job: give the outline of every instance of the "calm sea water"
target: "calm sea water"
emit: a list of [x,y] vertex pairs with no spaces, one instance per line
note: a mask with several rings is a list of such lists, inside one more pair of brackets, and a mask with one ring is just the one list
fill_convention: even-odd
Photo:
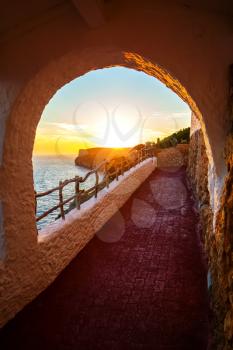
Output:
[[[61,180],[70,179],[78,175],[83,177],[89,170],[85,168],[74,165],[74,157],[54,157],[37,156],[33,158],[34,180],[34,187],[37,192],[43,192],[57,186]],[[59,196],[57,190],[51,194],[44,197],[38,198],[37,203],[37,216],[41,215],[44,212],[50,208],[58,204]],[[50,223],[54,221],[57,216],[60,212],[58,209],[37,223],[37,228],[40,229]],[[65,199],[74,194],[74,183],[67,185],[64,189],[63,194]],[[94,185],[95,181],[95,175],[91,175],[84,184],[80,184],[80,188],[86,189]],[[69,203],[65,207],[65,209],[69,207]]]

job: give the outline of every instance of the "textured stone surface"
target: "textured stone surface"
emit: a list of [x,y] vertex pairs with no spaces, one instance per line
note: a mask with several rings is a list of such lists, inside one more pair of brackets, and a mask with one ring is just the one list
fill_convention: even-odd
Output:
[[4,231],[3,224],[3,210],[1,200],[0,203],[0,260],[3,261],[5,257],[5,248],[6,250],[5,243]]
[[[186,184],[184,167],[179,169],[155,170],[151,175],[118,212],[98,233],[96,237],[85,247],[49,288],[5,326],[0,333],[0,345],[4,350],[8,350],[23,346],[24,350],[35,349],[58,349],[65,350],[107,349],[206,350],[208,339],[208,308],[205,264],[198,233],[198,218],[193,207],[192,195]],[[173,203],[172,209],[162,203],[165,196],[168,203]],[[185,198],[177,184],[182,184],[186,192]],[[147,212],[155,219],[148,221]],[[115,238],[114,244],[105,238]],[[168,183],[167,188],[160,185]]]
[[191,136],[189,154],[189,164],[188,168],[189,178],[199,203],[199,209],[203,233],[202,240],[203,238],[208,259],[210,282],[210,292],[212,315],[211,319],[212,337],[212,345],[213,349],[223,350],[229,350],[233,348],[233,308],[232,304],[233,280],[233,241],[232,237],[233,227],[233,196],[232,183],[233,173],[232,169],[233,163],[232,159],[233,149],[233,137],[229,136],[226,146],[225,155],[226,153],[226,161],[228,168],[228,174],[225,180],[224,189],[222,195],[220,208],[216,215],[215,225],[213,219],[213,214],[211,209],[209,192],[208,187],[211,189],[208,179],[208,161],[202,131],[199,127],[195,129]]
[[226,178],[223,192],[221,200],[221,206],[216,219],[216,230],[210,253],[213,260],[212,259],[211,269],[213,277],[213,305],[217,322],[222,321],[222,327],[224,327],[225,343],[224,350],[229,350],[233,348],[233,267],[233,155],[233,135],[231,134],[228,138],[226,145],[226,162],[228,166],[228,174]]
[[[208,159],[203,135],[200,124],[197,119],[193,114],[192,117],[192,122],[190,142],[189,153],[188,166],[187,170],[188,170],[189,179],[192,185],[195,194],[198,200],[199,207],[199,211],[201,216],[201,220],[206,239],[212,235],[213,221],[213,217],[210,202],[210,198],[208,178],[208,171],[209,163]],[[206,232],[211,229],[211,233]]]
[[16,258],[11,261],[0,270],[1,289],[0,300],[0,324],[2,325],[18,311],[47,287],[72,259],[78,253],[109,218],[118,210],[154,169],[156,165],[155,159],[148,159],[126,172],[124,177],[120,177],[119,182],[115,181],[111,183],[109,189],[104,189],[100,191],[97,199],[93,198],[82,205],[82,209],[79,211],[75,209],[68,213],[65,221],[59,220],[40,231],[40,234],[34,243],[27,242],[28,255],[23,264],[16,264]]
[[177,146],[163,149],[159,151],[158,156],[158,166],[161,168],[165,168],[169,167],[174,168],[173,170],[180,168],[178,167],[186,166],[188,162],[189,146],[188,144],[178,144]]

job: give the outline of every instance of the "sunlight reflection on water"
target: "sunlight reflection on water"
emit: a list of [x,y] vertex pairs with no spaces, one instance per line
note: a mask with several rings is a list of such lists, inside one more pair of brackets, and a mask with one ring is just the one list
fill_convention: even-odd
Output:
[[[89,170],[79,166],[75,166],[74,161],[74,157],[65,157],[41,156],[37,156],[33,158],[34,180],[34,185],[36,192],[43,192],[57,186],[60,183],[58,182],[66,179],[70,179],[77,175],[83,177]],[[37,216],[41,215],[44,212],[50,208],[58,204],[59,199],[58,191],[56,191],[45,197],[38,198],[37,203]],[[51,213],[46,217],[37,223],[37,228],[40,229],[50,223],[54,221],[57,216],[60,212],[58,208],[57,210]],[[63,192],[64,200],[70,196],[74,194],[74,183],[65,186]],[[84,184],[80,184],[80,189],[86,189],[94,185],[95,181],[95,176],[93,173],[87,180]],[[67,203],[63,208],[66,209],[70,206]]]

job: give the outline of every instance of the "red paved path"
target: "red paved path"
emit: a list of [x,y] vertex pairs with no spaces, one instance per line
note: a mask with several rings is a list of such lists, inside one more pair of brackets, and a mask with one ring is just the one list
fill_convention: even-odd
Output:
[[[205,266],[197,234],[195,230],[198,220],[193,210],[193,202],[185,184],[185,170],[181,169],[175,173],[156,170],[149,178],[134,194],[121,210],[99,234],[100,239],[95,237],[61,274],[51,286],[21,312],[0,332],[0,350],[17,349],[69,350],[108,349],[202,350],[206,349],[208,328],[207,315],[208,310]],[[112,239],[125,233],[116,243],[107,243],[102,240],[109,229]]]

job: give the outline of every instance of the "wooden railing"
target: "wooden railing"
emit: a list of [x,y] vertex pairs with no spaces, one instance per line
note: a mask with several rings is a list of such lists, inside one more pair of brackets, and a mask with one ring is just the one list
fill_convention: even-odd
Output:
[[[155,152],[155,147],[146,147],[146,146],[138,150],[130,151],[127,157],[123,156],[107,161],[106,160],[101,163],[94,169],[87,173],[84,177],[76,176],[73,178],[68,180],[60,181],[58,186],[47,191],[39,193],[35,192],[35,216],[37,212],[37,199],[51,194],[52,193],[57,191],[59,195],[59,200],[58,204],[49,209],[42,214],[36,217],[36,222],[40,221],[51,213],[60,208],[60,216],[64,221],[65,217],[65,214],[71,209],[65,210],[64,206],[69,203],[73,202],[73,207],[80,209],[82,203],[93,197],[97,198],[99,191],[105,187],[109,187],[110,182],[116,179],[118,182],[119,176],[124,175],[124,172],[135,166],[147,158],[154,156]],[[85,190],[80,189],[80,184],[84,183],[89,177],[94,174],[95,176],[95,185]],[[64,188],[71,183],[74,183],[74,194],[68,198],[64,200],[63,191]],[[102,172],[104,175],[102,180],[100,182],[99,172]]]

